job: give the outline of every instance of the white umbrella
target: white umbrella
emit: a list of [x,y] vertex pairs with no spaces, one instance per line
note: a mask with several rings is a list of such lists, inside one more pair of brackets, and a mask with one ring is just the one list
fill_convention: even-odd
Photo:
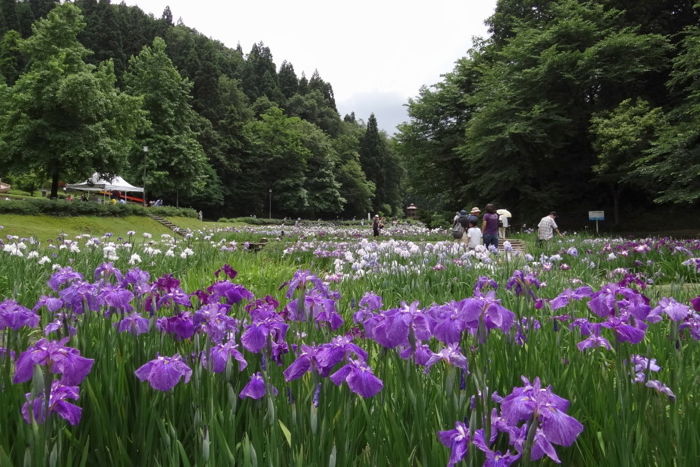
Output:
[[510,218],[512,217],[512,214],[506,209],[498,209],[496,212],[497,214]]

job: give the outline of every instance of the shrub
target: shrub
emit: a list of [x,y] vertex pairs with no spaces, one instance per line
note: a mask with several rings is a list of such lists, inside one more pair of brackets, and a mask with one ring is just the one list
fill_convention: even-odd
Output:
[[0,201],[0,214],[10,214],[33,215],[42,214],[56,216],[96,216],[105,217],[114,216],[118,217],[129,216],[146,216],[150,214],[161,216],[175,217],[176,216],[196,218],[197,214],[195,209],[167,207],[147,208],[134,204],[101,204],[90,202],[40,199],[35,199]]

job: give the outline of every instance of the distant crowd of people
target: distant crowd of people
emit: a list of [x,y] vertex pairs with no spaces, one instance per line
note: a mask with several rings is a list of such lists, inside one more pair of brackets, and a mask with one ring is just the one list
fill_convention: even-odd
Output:
[[[468,212],[464,210],[456,212],[453,221],[452,233],[455,241],[466,244],[469,249],[473,249],[482,244],[487,248],[492,247],[498,249],[499,239],[505,240],[512,215],[507,209],[496,209],[494,204],[490,203],[485,206],[483,217],[479,207],[474,207]],[[562,237],[555,220],[558,214],[553,211],[540,220],[537,231],[538,245],[542,245],[553,238],[555,233]]]
[[[487,248],[491,247],[498,248],[499,237],[505,240],[507,229],[509,225],[510,211],[503,209],[497,211],[494,204],[490,203],[485,206],[485,211],[482,217],[480,208],[474,207],[468,212],[464,210],[456,212],[453,222],[453,226],[452,230],[454,239],[465,244],[471,249],[483,244]],[[481,220],[481,227],[478,226]]]

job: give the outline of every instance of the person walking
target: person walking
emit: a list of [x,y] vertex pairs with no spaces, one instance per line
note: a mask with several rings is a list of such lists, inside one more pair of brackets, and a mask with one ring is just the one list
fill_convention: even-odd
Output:
[[505,213],[508,211],[498,210],[502,212],[500,213],[496,212],[499,214],[499,237],[504,240],[506,239],[506,231],[509,226],[509,218],[507,214]]
[[467,212],[464,210],[462,210],[457,212],[453,220],[452,232],[453,238],[456,242],[466,242],[465,238],[466,230],[468,227]]
[[373,236],[377,237],[378,235],[379,237],[380,225],[380,218],[378,214],[374,216],[374,217],[372,225],[373,232]]
[[546,216],[541,219],[538,225],[538,245],[541,246],[553,238],[555,231],[560,237],[564,237],[563,236],[558,229],[558,226],[555,221],[557,214],[554,210]]
[[483,215],[482,230],[484,246],[488,248],[492,246],[497,249],[498,247],[498,237],[499,217],[493,204],[489,203],[485,208],[486,213]]

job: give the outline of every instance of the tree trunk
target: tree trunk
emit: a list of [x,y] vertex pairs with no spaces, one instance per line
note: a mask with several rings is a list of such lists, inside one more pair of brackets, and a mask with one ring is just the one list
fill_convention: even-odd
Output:
[[619,214],[620,200],[623,189],[620,185],[611,185],[611,189],[613,201],[613,222],[616,227],[619,223]]
[[51,188],[50,199],[57,199],[58,189],[59,175],[60,173],[58,165],[51,168],[51,173],[52,181]]

